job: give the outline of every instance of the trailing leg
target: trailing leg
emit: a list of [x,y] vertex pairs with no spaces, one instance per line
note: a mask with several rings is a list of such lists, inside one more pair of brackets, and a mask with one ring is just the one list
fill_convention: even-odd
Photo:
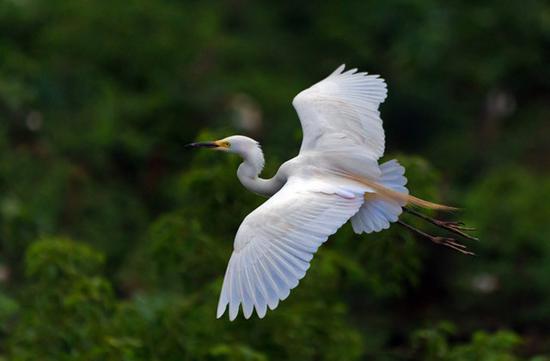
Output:
[[470,235],[464,232],[469,231],[475,231],[474,228],[465,227],[462,222],[448,221],[439,220],[428,216],[407,207],[403,207],[404,211],[422,219],[434,225],[468,239],[471,240],[478,241],[479,239]]
[[441,245],[446,246],[454,250],[466,255],[476,255],[472,252],[468,251],[466,246],[458,242],[453,238],[448,237],[434,236],[424,232],[398,219],[397,223],[414,232],[428,239],[434,243]]

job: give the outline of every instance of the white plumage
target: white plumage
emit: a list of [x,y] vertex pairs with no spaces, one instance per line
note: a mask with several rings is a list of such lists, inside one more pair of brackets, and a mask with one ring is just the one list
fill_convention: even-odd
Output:
[[312,150],[345,149],[349,151],[358,151],[376,160],[384,154],[384,132],[378,109],[379,104],[383,102],[387,95],[386,82],[377,75],[367,75],[367,73],[357,73],[355,68],[344,72],[344,65],[340,65],[333,73],[323,80],[298,94],[293,100],[293,104],[299,116],[304,135],[300,152]]
[[388,228],[391,222],[397,221],[408,193],[403,167],[394,160],[378,165],[378,159],[384,154],[384,132],[378,106],[385,100],[387,93],[385,81],[376,75],[357,73],[356,69],[345,71],[343,64],[325,79],[298,94],[293,101],[303,129],[303,140],[299,155],[283,164],[273,178],[266,180],[258,177],[263,165],[263,155],[257,142],[244,136],[232,136],[219,141],[195,144],[190,146],[204,146],[239,154],[244,160],[237,173],[242,184],[251,191],[271,198],[246,217],[238,230],[224,279],[216,315],[220,318],[228,307],[230,320],[235,320],[241,307],[245,318],[249,318],[255,309],[260,318],[264,317],[268,308],[275,309],[305,275],[315,252],[325,241],[350,219],[356,233],[369,233]]
[[362,197],[349,193],[350,197],[343,197],[337,193],[344,191],[331,184],[318,183],[297,178],[291,178],[283,188],[260,207],[247,216],[237,233],[233,253],[231,257],[222,288],[218,309],[218,318],[222,315],[228,304],[230,319],[235,319],[240,303],[246,318],[250,317],[254,307],[260,318],[265,315],[267,307],[274,309],[280,301],[287,298],[291,289],[298,285],[299,280],[303,278],[317,249],[353,215],[357,212],[363,201]]
[[[358,212],[351,219],[351,223],[354,231],[359,234],[377,232],[389,228],[391,223],[397,221],[399,216],[402,212],[402,207],[406,204],[398,200],[391,200],[380,196],[374,193],[368,195],[366,200]],[[408,179],[404,176],[405,168],[398,163],[397,160],[391,160],[380,165],[381,172],[382,172],[379,183],[390,189],[404,194],[408,194],[408,190],[405,186]]]

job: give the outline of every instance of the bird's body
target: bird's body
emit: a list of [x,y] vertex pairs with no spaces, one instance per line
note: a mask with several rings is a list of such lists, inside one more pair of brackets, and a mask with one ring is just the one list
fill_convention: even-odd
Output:
[[254,309],[260,318],[264,317],[268,307],[273,310],[303,278],[318,247],[349,220],[357,234],[376,232],[389,227],[392,222],[396,222],[406,202],[438,210],[450,208],[409,196],[406,186],[405,169],[395,160],[379,164],[378,160],[384,154],[384,133],[378,107],[387,94],[385,81],[377,76],[357,73],[355,69],[345,72],[342,65],[327,78],[297,95],[293,101],[301,122],[304,135],[299,155],[283,164],[272,179],[259,179],[264,163],[264,157],[258,142],[243,136],[232,136],[216,142],[196,143],[190,146],[206,146],[238,154],[244,159],[236,174],[243,186],[253,192],[270,198],[245,218],[235,236],[234,248],[224,279],[216,316],[221,317],[229,305],[229,319],[235,319],[241,305],[245,317],[249,319]]

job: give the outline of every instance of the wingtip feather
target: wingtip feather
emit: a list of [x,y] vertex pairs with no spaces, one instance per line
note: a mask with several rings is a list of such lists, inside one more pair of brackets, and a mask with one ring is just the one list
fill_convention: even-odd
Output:
[[342,74],[345,68],[345,64],[341,64],[337,69],[332,72],[329,76],[332,76]]
[[265,307],[256,307],[256,312],[259,318],[262,319],[265,317],[267,310],[267,306]]
[[216,314],[216,318],[219,319],[222,317],[225,312],[226,308],[227,308],[227,304],[223,305],[223,307],[221,303],[218,306],[217,312]]
[[236,318],[237,317],[239,308],[237,304],[237,307],[230,307],[229,315],[229,319],[230,321],[234,321]]

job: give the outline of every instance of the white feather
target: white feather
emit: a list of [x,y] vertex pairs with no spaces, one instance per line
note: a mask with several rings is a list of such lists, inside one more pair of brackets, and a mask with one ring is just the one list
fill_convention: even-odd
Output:
[[[289,180],[281,190],[247,217],[239,229],[235,240],[234,251],[228,266],[219,302],[217,316],[221,317],[229,304],[229,319],[235,320],[241,304],[245,318],[249,318],[254,308],[259,317],[264,317],[267,305],[270,309],[276,308],[279,301],[287,298],[291,289],[295,288],[305,275],[314,252],[327,238],[338,230],[351,216],[357,212],[363,202],[362,193],[351,197],[348,191],[346,198],[338,194],[342,191],[338,186],[326,184],[323,192],[311,190],[307,180],[296,178]],[[232,289],[228,302],[224,289]]]
[[[355,232],[359,234],[377,232],[390,227],[390,223],[397,221],[399,216],[402,212],[402,204],[395,201],[380,197],[373,193],[368,195],[366,200],[359,211],[351,220],[352,226]],[[404,175],[406,169],[398,163],[397,160],[391,160],[380,165],[382,174],[379,181],[381,185],[398,192],[408,194],[408,190],[405,186],[408,181]]]
[[320,151],[335,150],[341,150],[347,147],[354,155],[363,154],[375,161],[383,155],[385,138],[378,107],[385,99],[387,95],[386,82],[377,75],[367,75],[367,73],[355,73],[356,69],[344,72],[344,64],[325,79],[298,94],[293,100],[293,104],[299,116],[303,130],[303,140],[300,152],[315,150]]

